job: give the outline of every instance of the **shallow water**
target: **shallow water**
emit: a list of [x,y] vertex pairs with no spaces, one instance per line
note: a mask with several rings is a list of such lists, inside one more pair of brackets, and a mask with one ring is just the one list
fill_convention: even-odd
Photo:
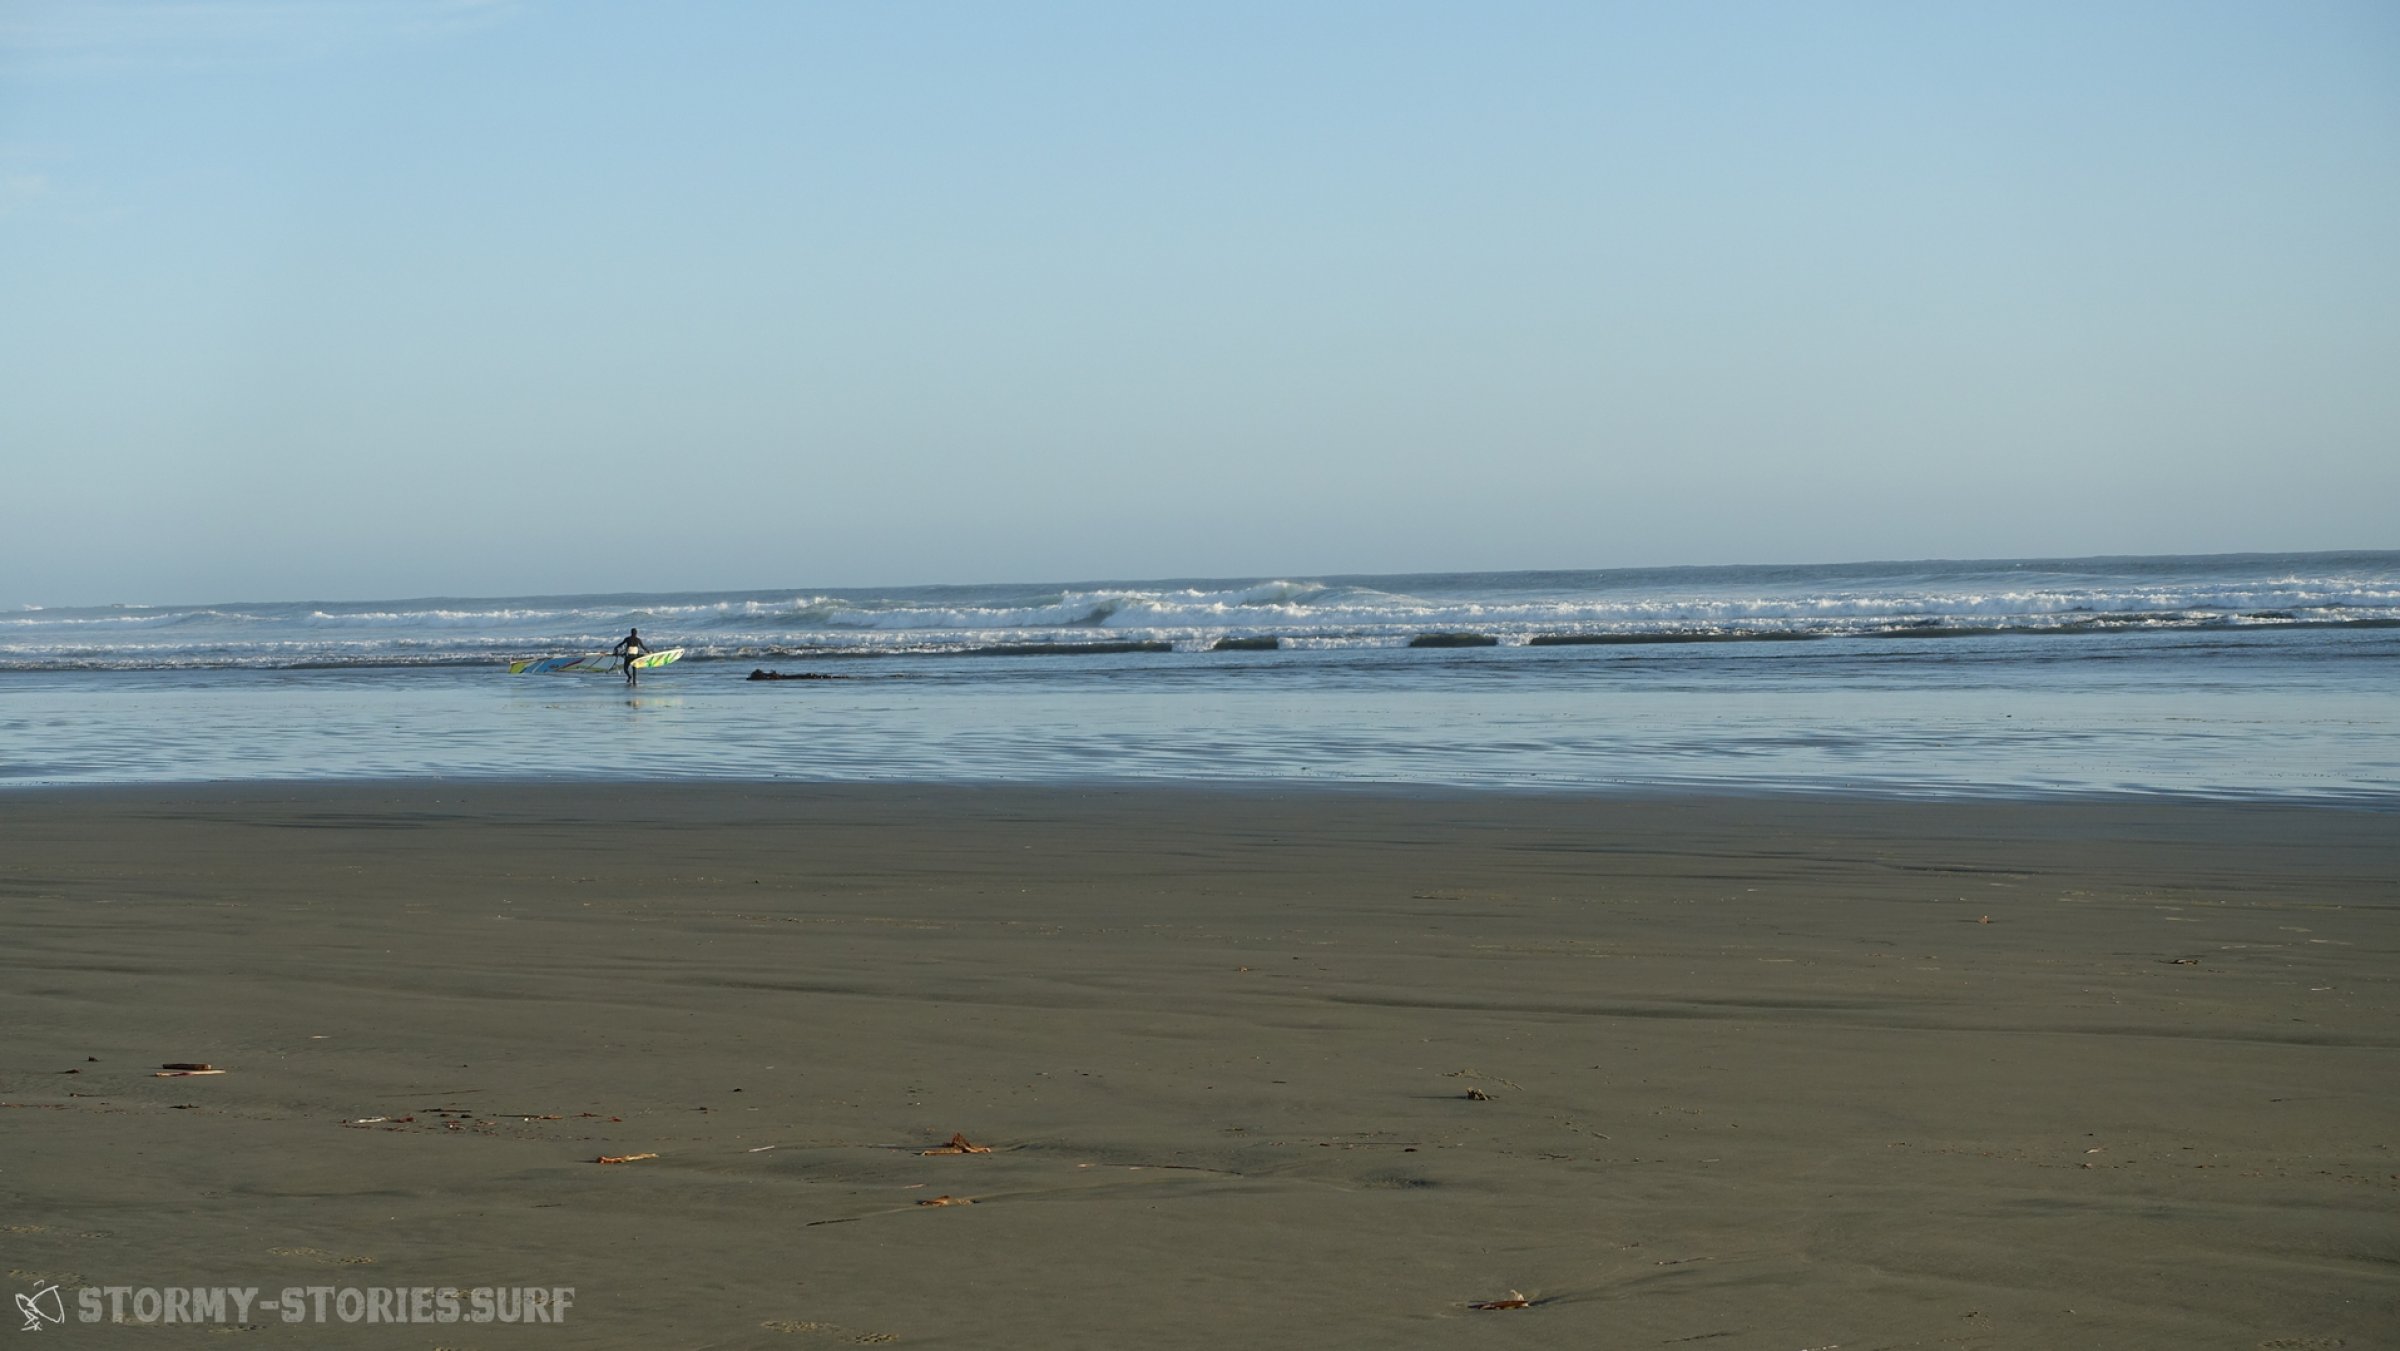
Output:
[[1023,658],[928,655],[814,662],[837,679],[757,683],[740,662],[685,660],[628,689],[612,676],[511,677],[487,665],[18,672],[0,675],[0,782],[22,785],[417,777],[985,781],[1270,780],[1621,791],[1649,788],[2020,796],[2144,793],[2400,805],[2400,628],[2354,627],[2261,630],[2172,628],[2039,637],[2008,633],[1917,642],[1865,636],[1792,642],[1593,647],[1152,652]]

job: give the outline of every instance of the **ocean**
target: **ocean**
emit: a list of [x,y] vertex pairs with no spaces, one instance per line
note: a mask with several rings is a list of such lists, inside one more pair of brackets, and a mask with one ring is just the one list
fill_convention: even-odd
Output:
[[[1829,792],[1913,796],[2167,795],[2400,806],[2400,551],[835,589],[41,608],[0,613],[0,783],[16,786],[406,778],[1001,782],[1252,781],[1565,791]],[[604,651],[630,627],[686,656],[628,689],[614,675],[508,675],[510,659]]]

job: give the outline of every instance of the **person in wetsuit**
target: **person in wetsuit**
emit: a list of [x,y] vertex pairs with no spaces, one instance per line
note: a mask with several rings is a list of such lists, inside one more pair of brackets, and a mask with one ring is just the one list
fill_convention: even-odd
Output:
[[619,641],[611,651],[622,658],[622,668],[625,679],[629,685],[637,683],[638,673],[635,664],[636,660],[651,650],[640,636],[637,628],[631,630],[625,639]]

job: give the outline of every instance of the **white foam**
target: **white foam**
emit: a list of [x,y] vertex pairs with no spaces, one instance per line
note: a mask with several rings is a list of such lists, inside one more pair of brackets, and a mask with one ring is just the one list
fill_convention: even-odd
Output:
[[2245,560],[2132,560],[2112,574],[2105,564],[2036,567],[2021,585],[1995,565],[1911,565],[1869,578],[1861,568],[1716,570],[1701,574],[1520,574],[1407,579],[1400,587],[1286,578],[1197,586],[1094,584],[1055,588],[967,587],[874,593],[754,592],[736,594],[417,601],[359,605],[298,604],[24,609],[0,617],[0,664],[18,668],[68,664],[110,666],[423,663],[603,649],[632,624],[706,657],[747,653],[951,652],[1011,644],[1146,640],[1199,651],[1225,636],[1269,637],[1298,650],[1398,647],[1426,631],[1473,631],[1515,648],[1547,634],[1643,638],[1837,635],[1935,629],[2161,628],[2400,620],[2400,555],[2361,555],[2356,567],[2312,570]]

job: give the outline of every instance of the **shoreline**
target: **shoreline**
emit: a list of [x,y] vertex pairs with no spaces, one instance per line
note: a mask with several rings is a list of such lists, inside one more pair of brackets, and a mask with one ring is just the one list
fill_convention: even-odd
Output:
[[[574,1287],[567,1327],[398,1329],[257,1325],[254,1345],[655,1346],[1453,1345],[1488,1334],[1535,1346],[2220,1346],[2373,1344],[2399,1298],[2400,843],[2379,813],[2285,805],[1526,795],[1437,789],[639,783],[503,784],[480,781],[62,788],[0,798],[0,1021],[0,1202],[12,1280],[111,1285]],[[164,1062],[213,1063],[221,1078],[152,1078]],[[928,1156],[955,1132],[994,1152]],[[1529,1308],[1477,1311],[1518,1289]]]
[[555,791],[841,793],[845,792],[1091,794],[1277,795],[1469,801],[1483,799],[1547,802],[1642,803],[1821,803],[1831,807],[2136,807],[2316,811],[2374,815],[2400,812],[2400,786],[2386,792],[2313,796],[2265,791],[2036,789],[2021,786],[1820,784],[1782,780],[1631,781],[1618,785],[1520,783],[1229,775],[1215,778],[1077,776],[1052,778],[972,779],[746,777],[738,775],[655,777],[597,772],[579,776],[502,773],[443,777],[412,775],[117,781],[0,780],[0,802],[57,796],[267,794],[286,792],[544,792]]

